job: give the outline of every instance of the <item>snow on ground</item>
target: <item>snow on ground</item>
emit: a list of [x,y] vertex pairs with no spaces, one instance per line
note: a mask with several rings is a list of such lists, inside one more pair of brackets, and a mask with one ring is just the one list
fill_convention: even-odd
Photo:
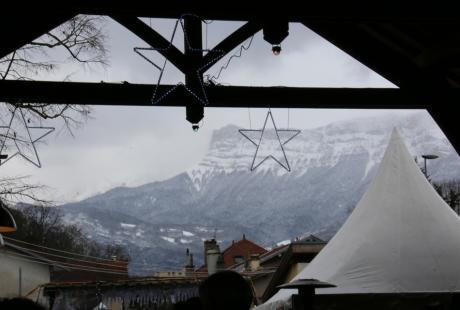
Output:
[[171,243],[174,243],[175,245],[175,239],[173,238],[168,237],[164,236],[161,236],[162,239]]
[[182,234],[187,237],[191,237],[196,235],[192,233],[187,231],[182,231]]
[[124,228],[134,228],[137,226],[134,224],[124,223],[120,223],[121,227]]
[[289,240],[286,240],[279,242],[275,245],[280,246],[287,245],[291,243],[291,241]]

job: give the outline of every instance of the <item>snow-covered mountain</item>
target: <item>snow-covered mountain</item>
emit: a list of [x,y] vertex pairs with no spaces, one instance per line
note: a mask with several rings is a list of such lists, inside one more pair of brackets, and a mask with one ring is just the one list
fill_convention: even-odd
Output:
[[393,126],[399,128],[413,155],[436,153],[440,158],[428,162],[428,171],[434,181],[460,178],[460,158],[428,114],[420,112],[407,116],[390,115],[336,123],[305,131],[284,146],[293,172],[286,172],[272,160],[267,161],[254,172],[249,171],[256,146],[239,134],[237,126],[229,125],[214,132],[207,155],[193,168],[166,181],[156,182],[133,188],[120,187],[82,201],[62,206],[67,221],[81,226],[91,237],[104,242],[113,242],[126,245],[130,250],[133,261],[131,268],[135,273],[148,273],[145,267],[156,269],[178,268],[184,264],[186,247],[191,249],[200,264],[203,240],[215,236],[223,243],[223,247],[244,233],[252,240],[265,246],[271,246],[281,241],[306,233],[313,233],[325,238],[330,238],[342,224],[361,196],[375,173],[388,141]]

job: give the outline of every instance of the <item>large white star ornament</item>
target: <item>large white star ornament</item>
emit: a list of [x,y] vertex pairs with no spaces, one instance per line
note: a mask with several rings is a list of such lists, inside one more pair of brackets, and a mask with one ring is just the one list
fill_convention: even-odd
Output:
[[[263,128],[259,130],[247,129],[240,129],[239,132],[247,139],[256,146],[256,151],[254,155],[250,170],[253,171],[268,159],[271,158],[290,173],[291,169],[284,148],[284,146],[300,133],[300,130],[288,129],[277,129],[271,111],[269,111],[266,116]],[[267,123],[273,127],[273,130],[267,130]],[[271,134],[274,136],[271,139],[266,137]],[[281,149],[282,157],[279,153],[279,149]],[[278,157],[276,154],[278,151]]]
[[[207,67],[215,63],[222,58],[225,53],[223,50],[193,48],[188,39],[188,35],[185,29],[183,21],[185,16],[192,16],[196,18],[200,17],[190,14],[184,14],[176,21],[170,41],[168,46],[164,48],[144,47],[135,47],[134,51],[151,64],[159,71],[159,76],[150,102],[154,105],[157,104],[174,91],[179,88],[182,88],[186,91],[202,105],[205,106],[209,104],[209,101],[204,86],[202,75]],[[164,92],[160,92],[159,89],[168,60],[165,58],[162,64],[160,65],[155,62],[145,54],[145,51],[165,51],[174,47],[173,41],[177,31],[178,25],[180,25],[184,33],[185,43],[188,47],[190,51],[200,53],[201,56],[204,53],[208,53],[211,55],[215,55],[215,57],[211,58],[209,62],[195,68],[196,77],[192,82],[195,87],[190,87],[179,81],[177,84],[172,86]]]
[[[14,157],[19,156],[23,158],[37,167],[41,169],[41,162],[36,147],[36,143],[48,135],[56,129],[52,127],[47,127],[29,126],[23,112],[20,108],[16,108],[13,112],[10,120],[7,126],[0,126],[0,154],[5,155],[6,159],[1,161],[0,162],[0,166],[3,165]],[[17,149],[11,154],[4,154],[11,148]],[[30,132],[40,131],[41,133],[34,137]]]

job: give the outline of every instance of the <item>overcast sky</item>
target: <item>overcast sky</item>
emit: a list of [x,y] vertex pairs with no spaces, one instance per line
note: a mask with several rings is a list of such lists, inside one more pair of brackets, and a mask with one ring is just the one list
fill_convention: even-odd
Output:
[[[61,131],[46,138],[47,144],[38,146],[43,168],[39,169],[20,159],[15,159],[0,167],[2,176],[31,175],[29,180],[50,186],[45,196],[60,203],[83,198],[119,185],[133,186],[168,178],[193,166],[204,156],[213,130],[231,124],[249,127],[248,109],[206,109],[203,126],[197,134],[193,132],[189,123],[185,121],[185,112],[183,108],[142,107],[96,107],[93,112],[91,120],[82,128],[74,132],[75,138]],[[273,56],[271,46],[263,40],[262,33],[256,34],[249,50],[245,51],[242,57],[233,59],[228,69],[223,72],[218,82],[227,85],[269,85],[335,87],[396,87],[300,24],[290,24],[290,34],[282,44],[283,50],[280,56]],[[110,64],[107,68],[96,67],[90,68],[62,65],[61,70],[50,75],[42,75],[40,79],[61,80],[70,73],[73,81],[156,83],[159,73],[149,64],[132,51],[135,46],[148,46],[113,20],[108,19],[105,28],[107,32],[110,55]],[[337,121],[387,113],[389,111],[339,110],[304,109],[290,111],[291,126],[299,128],[313,128]],[[233,23],[213,22],[207,26],[207,45],[212,47],[241,24]],[[144,20],[166,37],[170,38],[175,20],[148,20]],[[184,79],[170,64],[166,68],[164,82],[176,83]],[[250,109],[253,126],[262,123],[267,111],[263,109]],[[274,113],[275,118],[286,122],[287,109],[277,109]],[[207,72],[215,75],[228,57]],[[175,42],[179,47],[183,38],[180,30],[175,37]],[[151,53],[151,58],[160,63],[164,59]],[[410,111],[400,111],[396,113],[410,113]]]

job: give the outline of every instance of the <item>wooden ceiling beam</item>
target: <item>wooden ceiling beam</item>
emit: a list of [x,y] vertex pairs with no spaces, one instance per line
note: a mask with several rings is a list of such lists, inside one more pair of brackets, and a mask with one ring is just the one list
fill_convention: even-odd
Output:
[[[222,86],[205,86],[210,103],[209,107],[262,108],[270,107],[277,108],[312,108],[357,109],[427,109],[433,106],[433,97],[423,97],[418,91],[387,88],[313,88],[277,87]],[[147,84],[66,82],[2,80],[0,84],[0,101],[11,102],[17,101],[35,103],[102,105],[151,106],[151,99],[155,85]],[[188,99],[185,92],[174,91],[163,100],[159,102],[157,106],[184,106]],[[460,101],[460,90],[453,90],[444,93],[443,102],[439,102],[438,106],[443,106]],[[166,92],[173,85],[160,85],[160,93]]]
[[50,14],[50,12],[42,9],[39,9],[33,12],[24,12],[21,10],[15,12],[6,7],[3,9],[8,14],[0,14],[0,35],[1,39],[0,50],[0,59],[8,55],[18,49],[24,46],[62,24],[76,15],[75,11],[67,10],[60,11],[58,14]]
[[394,49],[380,38],[373,34],[371,25],[349,23],[329,25],[320,23],[308,22],[304,22],[303,24],[369,68],[401,88],[410,88],[419,89],[421,92],[427,89],[442,89],[450,87],[447,80],[437,72],[422,69],[400,52]]
[[[415,89],[410,90],[386,88],[316,88],[270,87],[226,86],[207,86],[205,89],[210,102],[208,107],[221,108],[305,108],[358,109],[427,109],[441,128],[455,148],[460,154],[460,142],[455,110],[451,108],[460,101],[460,89],[451,89],[433,93],[429,95],[423,94]],[[2,80],[0,84],[0,102],[15,102],[38,103],[125,106],[152,106],[151,101],[154,85],[146,84],[133,84],[61,82]],[[189,93],[178,89],[159,102],[156,106],[185,107],[190,100]],[[164,94],[172,85],[161,85],[159,91]]]

